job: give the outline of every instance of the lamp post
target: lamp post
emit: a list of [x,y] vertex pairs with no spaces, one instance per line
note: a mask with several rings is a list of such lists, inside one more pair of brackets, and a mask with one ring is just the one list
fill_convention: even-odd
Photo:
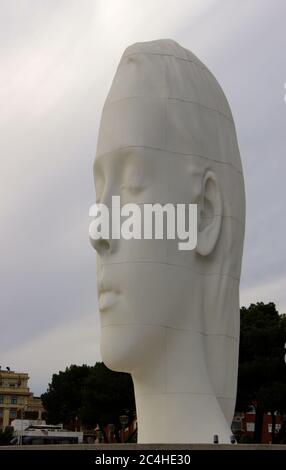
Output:
[[23,421],[24,413],[27,409],[28,406],[27,399],[25,399],[24,404],[23,408],[22,406],[21,409],[21,433],[19,441],[19,445],[22,445],[23,441],[23,430],[24,432],[23,425]]
[[21,406],[21,429],[20,434],[19,445],[22,445],[23,435],[23,409]]
[[95,430],[96,438],[99,444],[102,443],[103,439],[103,435],[102,431],[98,425],[97,426]]

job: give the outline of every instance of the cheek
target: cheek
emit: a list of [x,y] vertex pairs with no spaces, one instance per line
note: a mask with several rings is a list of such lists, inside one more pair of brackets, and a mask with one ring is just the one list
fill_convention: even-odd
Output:
[[201,316],[198,316],[199,309],[198,305],[200,292],[197,281],[198,275],[187,269],[177,266],[160,263],[142,263],[124,262],[126,263],[104,266],[104,276],[115,286],[120,288],[120,300],[112,310],[101,313],[101,326],[127,324],[161,326],[177,328],[195,328],[201,331]]

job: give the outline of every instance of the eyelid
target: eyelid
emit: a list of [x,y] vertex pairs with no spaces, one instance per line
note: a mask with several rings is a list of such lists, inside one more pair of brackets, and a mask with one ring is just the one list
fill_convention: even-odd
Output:
[[129,168],[126,172],[123,179],[123,183],[121,184],[120,189],[132,190],[137,191],[141,191],[145,189],[143,184],[142,181],[142,177],[139,173],[138,168]]
[[138,191],[139,192],[143,191],[146,188],[141,184],[135,184],[131,182],[123,183],[120,186],[120,190]]

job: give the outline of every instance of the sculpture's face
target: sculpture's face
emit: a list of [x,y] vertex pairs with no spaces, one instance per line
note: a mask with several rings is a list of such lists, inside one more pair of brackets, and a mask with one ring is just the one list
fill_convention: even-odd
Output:
[[[97,272],[99,307],[101,322],[101,348],[103,360],[110,368],[130,372],[153,359],[163,334],[163,326],[200,329],[200,319],[191,318],[189,306],[197,301],[193,293],[196,282],[196,277],[189,268],[192,263],[194,251],[178,251],[178,239],[170,240],[123,240],[116,240],[111,239],[94,242],[97,253]],[[107,105],[104,111],[99,134],[99,143],[94,168],[97,202],[104,203],[110,207],[112,195],[120,196],[122,205],[128,203],[135,203],[141,206],[145,203],[190,203],[190,182],[195,171],[195,160],[161,150],[163,144],[150,141],[156,138],[160,139],[164,131],[164,106],[160,101],[154,117],[154,103],[150,100],[133,99],[120,101]]]

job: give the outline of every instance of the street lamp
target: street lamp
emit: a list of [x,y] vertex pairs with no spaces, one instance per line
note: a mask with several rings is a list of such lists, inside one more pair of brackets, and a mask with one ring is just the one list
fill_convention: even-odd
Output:
[[102,431],[98,425],[97,426],[95,430],[96,438],[99,444],[102,443],[103,439],[103,435]]
[[21,429],[20,434],[19,445],[22,445],[23,437],[23,409],[21,406]]
[[19,445],[22,445],[23,441],[23,430],[24,432],[23,425],[23,415],[24,417],[23,412],[25,412],[26,411],[28,406],[27,399],[24,401],[24,405],[25,406],[21,407],[21,433],[19,441]]

